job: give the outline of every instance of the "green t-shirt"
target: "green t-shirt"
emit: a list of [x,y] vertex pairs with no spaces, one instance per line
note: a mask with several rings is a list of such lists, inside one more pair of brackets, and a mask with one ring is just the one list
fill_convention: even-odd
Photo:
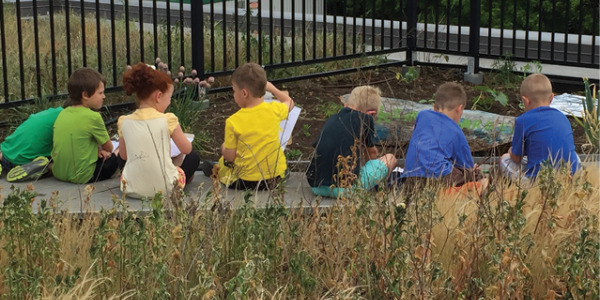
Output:
[[30,162],[37,157],[42,156],[49,157],[51,153],[53,145],[53,126],[59,114],[64,109],[61,107],[48,109],[32,115],[16,129],[14,133],[7,137],[0,147],[3,156],[15,165],[22,165]]
[[60,180],[75,183],[87,183],[92,178],[98,158],[98,146],[106,143],[109,139],[103,120],[100,114],[85,107],[68,107],[60,113],[54,125],[54,146],[52,152],[52,156],[54,164],[52,168],[53,175]]

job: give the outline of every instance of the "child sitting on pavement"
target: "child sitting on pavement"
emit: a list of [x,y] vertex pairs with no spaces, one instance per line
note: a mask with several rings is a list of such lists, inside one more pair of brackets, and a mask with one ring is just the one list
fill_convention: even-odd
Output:
[[[163,113],[170,104],[174,88],[171,78],[165,73],[155,69],[143,63],[139,63],[126,71],[123,77],[123,87],[128,95],[135,94],[140,107],[130,115],[120,117],[118,121],[119,147],[119,157],[126,161],[121,178],[121,191],[129,197],[137,198],[152,197],[159,191],[169,193],[173,190],[174,182],[178,183],[181,188],[192,182],[193,176],[199,165],[200,158],[198,153],[192,150],[192,145],[183,132],[176,116],[172,113]],[[184,157],[171,158],[171,138]]]
[[487,186],[487,179],[484,179],[479,167],[474,164],[466,137],[458,124],[462,116],[467,99],[464,89],[458,83],[444,83],[438,87],[434,98],[433,110],[424,110],[418,113],[408,149],[406,154],[404,172],[401,177],[408,187],[425,182],[430,179],[438,180],[449,186],[459,187],[469,182],[480,181],[482,192]]
[[[370,190],[387,177],[396,165],[397,160],[393,154],[389,154],[379,157],[377,148],[375,146],[376,135],[373,116],[378,113],[382,104],[379,90],[370,86],[362,86],[354,89],[344,106],[339,112],[328,119],[313,145],[315,152],[306,173],[307,178],[312,190],[316,195],[326,197],[336,197],[347,194],[353,188],[361,188],[365,190]],[[342,185],[338,176],[344,171],[339,162],[340,158],[354,160],[347,163],[351,165],[356,164],[352,172],[358,180],[354,182],[348,182]],[[367,154],[366,163],[363,164],[363,151]]]
[[79,184],[90,183],[111,178],[118,168],[117,157],[112,153],[113,147],[101,116],[97,111],[101,108],[105,97],[104,90],[106,80],[100,73],[89,68],[81,68],[72,73],[68,82],[69,101],[72,101],[71,106],[64,109],[58,116],[54,124],[52,157],[53,163],[52,170],[53,176],[60,180]]
[[30,115],[27,120],[17,127],[14,133],[7,137],[0,145],[1,152],[0,157],[2,161],[0,165],[0,175],[3,171],[7,172],[7,181],[12,182],[20,182],[24,181],[35,180],[46,174],[50,173],[51,164],[50,160],[53,143],[53,126],[60,112],[65,108],[70,106],[71,100],[66,100],[62,107],[50,108],[46,110]]
[[562,163],[570,163],[571,173],[575,173],[580,167],[580,162],[575,150],[572,128],[566,116],[556,109],[549,106],[553,99],[552,86],[550,81],[544,74],[532,74],[525,78],[520,87],[520,92],[526,113],[516,118],[511,148],[500,158],[500,166],[504,176],[512,180],[528,179],[536,177],[542,165],[546,162],[550,162],[554,167],[558,167]]
[[[235,70],[231,79],[235,102],[241,109],[227,119],[225,125],[225,137],[221,149],[222,157],[218,160],[220,181],[231,189],[246,190],[265,190],[275,187],[284,176],[287,168],[286,161],[279,138],[280,125],[281,121],[287,119],[289,112],[294,108],[294,102],[287,94],[282,92],[267,80],[265,70],[256,63],[246,63]],[[264,101],[265,90],[271,93],[280,101],[268,103]],[[205,175],[210,176],[212,172],[212,164],[204,161],[203,170]]]

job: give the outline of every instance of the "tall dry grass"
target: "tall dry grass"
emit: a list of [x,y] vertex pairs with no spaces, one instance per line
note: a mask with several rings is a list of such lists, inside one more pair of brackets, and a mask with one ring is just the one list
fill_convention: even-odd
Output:
[[[598,296],[598,267],[600,175],[598,167],[594,165],[572,179],[564,171],[544,170],[533,187],[526,190],[498,179],[492,181],[489,192],[483,195],[466,189],[451,193],[429,185],[409,195],[394,190],[375,193],[360,191],[341,199],[332,208],[293,209],[282,206],[285,191],[280,187],[271,194],[272,199],[266,207],[258,207],[250,194],[246,194],[243,205],[233,210],[221,199],[219,183],[195,198],[189,198],[177,191],[172,195],[159,194],[145,203],[149,213],[128,211],[126,200],[114,198],[115,207],[98,213],[86,212],[82,218],[53,210],[60,198],[55,194],[37,214],[27,213],[32,191],[13,193],[3,201],[0,233],[3,249],[0,258],[3,284],[0,289],[10,299],[34,298],[85,299],[123,298],[134,299],[474,299],[590,299]],[[11,254],[6,246],[17,238],[33,246]],[[8,224],[25,224],[37,230],[9,230]],[[44,264],[28,264],[33,256],[44,258]],[[86,193],[86,201],[91,201],[90,187]],[[405,197],[410,196],[412,201],[406,208]],[[23,282],[40,282],[38,287]],[[11,257],[21,257],[25,260],[12,261]]]

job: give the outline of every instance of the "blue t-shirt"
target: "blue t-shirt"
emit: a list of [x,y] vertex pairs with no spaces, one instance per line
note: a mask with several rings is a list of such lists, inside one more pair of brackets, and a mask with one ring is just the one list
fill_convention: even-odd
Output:
[[529,111],[516,118],[512,143],[512,153],[518,156],[527,156],[527,168],[526,175],[530,177],[535,177],[543,163],[549,159],[555,167],[559,166],[561,160],[571,163],[571,172],[576,172],[580,167],[575,149],[572,128],[566,116],[556,109],[546,106],[542,106]]
[[450,174],[454,166],[466,169],[474,168],[474,165],[469,146],[464,134],[458,124],[447,116],[439,112],[431,110],[419,111],[411,138],[406,156],[403,178],[412,177],[438,178]]

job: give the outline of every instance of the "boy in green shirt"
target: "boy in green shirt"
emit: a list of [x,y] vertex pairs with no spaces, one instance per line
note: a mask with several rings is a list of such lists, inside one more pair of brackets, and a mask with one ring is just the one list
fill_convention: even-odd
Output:
[[53,145],[53,125],[59,114],[69,104],[66,101],[63,107],[50,108],[32,115],[16,129],[14,133],[9,136],[0,144],[1,156],[0,175],[3,169],[7,174],[7,181],[12,182],[34,180],[49,172],[49,159]]
[[54,125],[54,136],[52,153],[53,165],[52,170],[54,177],[60,180],[79,184],[90,183],[110,178],[118,168],[117,156],[112,153],[113,147],[100,114],[95,111],[101,108],[103,103],[105,79],[101,74],[94,70],[87,68],[82,68],[75,71],[71,76],[68,83],[69,100],[72,101],[72,105],[64,109],[59,115]]

